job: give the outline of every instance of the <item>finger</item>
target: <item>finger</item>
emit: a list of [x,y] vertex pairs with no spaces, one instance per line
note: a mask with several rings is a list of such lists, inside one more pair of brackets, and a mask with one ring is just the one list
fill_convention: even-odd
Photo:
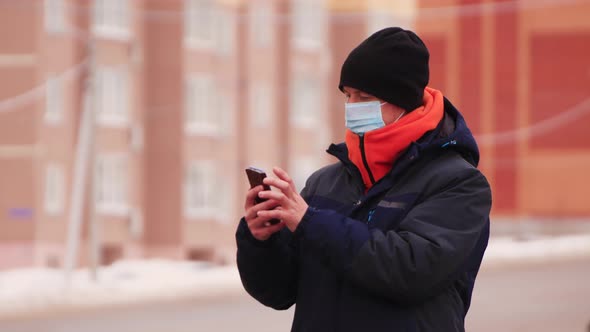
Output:
[[284,221],[280,221],[279,223],[272,225],[266,227],[267,231],[271,233],[271,234],[274,233],[278,231],[286,226],[286,224]]
[[287,203],[287,199],[286,195],[281,192],[267,191],[262,191],[260,192],[259,192],[258,196],[263,199],[275,200],[281,206]]
[[280,221],[282,222],[277,223],[277,224],[262,228],[254,229],[256,230],[250,232],[256,237],[266,237],[275,233],[279,231],[286,226],[285,222]]
[[260,213],[255,213],[251,218],[246,220],[247,222],[248,228],[252,231],[262,228],[266,228],[265,223],[269,222],[270,218],[263,215],[260,215]]
[[264,179],[264,183],[266,184],[277,188],[289,197],[291,197],[293,192],[292,188],[289,183],[283,180],[276,178],[270,177],[268,177]]
[[288,183],[293,191],[296,192],[296,190],[294,182],[287,172],[281,168],[279,167],[274,167],[273,170],[274,174],[277,175],[278,178]]
[[255,202],[256,198],[257,197],[259,192],[263,190],[263,186],[257,186],[253,188],[252,188],[248,191],[246,195],[245,206],[244,205],[245,210],[249,210],[248,209],[256,204]]
[[245,217],[247,221],[256,218],[257,216],[258,211],[265,210],[271,210],[280,206],[280,203],[275,200],[270,199],[250,207],[245,211]]
[[258,211],[255,206],[254,206],[245,211],[244,217],[247,223],[249,224],[255,219],[258,217]]
[[289,216],[289,215],[288,211],[275,209],[276,210],[270,210],[260,211],[259,210],[258,215],[260,218],[264,218],[268,220],[275,219],[283,220],[287,220]]

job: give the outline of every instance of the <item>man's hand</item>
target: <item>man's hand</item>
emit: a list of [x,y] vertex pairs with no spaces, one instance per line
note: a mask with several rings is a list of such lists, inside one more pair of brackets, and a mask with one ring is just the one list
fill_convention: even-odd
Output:
[[279,206],[274,209],[260,209],[257,215],[265,220],[276,219],[282,220],[280,224],[285,224],[293,233],[309,207],[304,199],[299,195],[291,178],[285,171],[280,168],[276,167],[272,169],[277,178],[268,177],[264,179],[264,183],[280,190],[280,192],[272,191],[257,191],[258,197],[269,200],[269,206]]
[[274,225],[270,225],[269,221],[274,218],[265,216],[260,213],[264,210],[271,210],[279,205],[276,201],[270,200],[257,204],[255,203],[255,199],[259,193],[263,190],[263,186],[258,186],[249,190],[246,196],[245,209],[245,219],[253,237],[260,241],[266,241],[271,235],[285,227],[285,223],[281,221],[281,222]]

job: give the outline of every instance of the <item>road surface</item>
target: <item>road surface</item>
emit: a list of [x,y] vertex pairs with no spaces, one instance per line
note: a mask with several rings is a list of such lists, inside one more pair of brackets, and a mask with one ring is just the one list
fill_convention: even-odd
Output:
[[[467,331],[484,332],[523,332],[527,331],[542,332],[587,332],[590,321],[590,258],[548,263],[523,264],[482,269],[477,282],[472,307],[466,323]],[[96,311],[23,320],[0,322],[0,332],[137,332],[150,332],[245,331],[266,332],[289,331],[293,310],[279,312],[263,307],[243,293],[242,295],[205,301],[201,300],[146,305],[138,307]]]

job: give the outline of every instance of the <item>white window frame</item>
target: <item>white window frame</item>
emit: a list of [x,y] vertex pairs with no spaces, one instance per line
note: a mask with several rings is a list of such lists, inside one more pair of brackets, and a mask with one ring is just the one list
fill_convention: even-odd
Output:
[[195,219],[212,218],[220,211],[216,208],[223,197],[219,195],[218,175],[214,160],[193,160],[188,162],[185,170],[183,190],[183,198],[184,216],[188,219]]
[[252,84],[249,93],[249,117],[251,126],[258,128],[268,127],[272,123],[274,123],[274,116],[273,111],[275,107],[274,102],[274,92],[269,82],[261,80]]
[[58,125],[62,120],[64,112],[64,97],[63,80],[59,77],[52,74],[46,79],[45,86],[45,106],[44,119],[46,124],[53,125]]
[[129,158],[124,154],[115,153],[115,154],[99,154],[95,162],[94,189],[94,195],[96,212],[102,215],[127,216],[130,211],[128,198],[130,177],[129,176]]
[[327,19],[326,8],[323,0],[292,0],[293,13],[292,30],[292,42],[295,48],[304,51],[312,51],[320,49],[326,40],[326,31]]
[[130,81],[128,68],[124,66],[101,66],[96,70],[95,85],[95,103],[97,118],[97,122],[101,125],[107,127],[125,127],[129,126],[130,108]]
[[57,163],[47,163],[45,171],[44,205],[44,207],[46,214],[52,216],[58,216],[62,214],[64,209],[65,195],[65,179],[63,166]]
[[216,2],[213,0],[184,0],[184,35],[185,45],[191,48],[200,49],[212,49],[215,43],[215,35],[217,16]]
[[92,32],[98,36],[109,39],[126,40],[130,39],[131,35],[131,19],[132,9],[130,0],[95,0],[93,6],[93,23]]
[[274,9],[272,3],[265,0],[257,1],[249,7],[249,36],[251,36],[250,42],[257,48],[266,48],[273,44],[274,38],[275,24]]
[[312,129],[317,127],[320,119],[319,112],[322,112],[322,93],[320,90],[322,86],[319,78],[316,78],[311,75],[298,74],[292,79],[290,87],[291,91],[290,96],[290,107],[289,118],[292,125],[299,128]]
[[44,27],[46,32],[53,33],[61,33],[65,32],[67,27],[66,14],[66,7],[65,0],[44,0]]
[[226,111],[218,109],[218,91],[216,90],[214,78],[211,74],[205,73],[191,73],[186,76],[185,81],[185,101],[184,105],[185,111],[185,134],[192,135],[217,136],[221,134],[221,121],[224,115],[220,112]]

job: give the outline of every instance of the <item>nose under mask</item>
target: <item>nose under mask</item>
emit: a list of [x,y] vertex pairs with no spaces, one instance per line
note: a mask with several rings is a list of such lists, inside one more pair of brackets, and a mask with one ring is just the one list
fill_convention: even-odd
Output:
[[382,116],[381,110],[381,106],[385,104],[385,102],[381,103],[378,101],[373,101],[369,102],[345,103],[345,124],[348,129],[357,134],[362,134],[369,131],[381,128],[385,126]]

